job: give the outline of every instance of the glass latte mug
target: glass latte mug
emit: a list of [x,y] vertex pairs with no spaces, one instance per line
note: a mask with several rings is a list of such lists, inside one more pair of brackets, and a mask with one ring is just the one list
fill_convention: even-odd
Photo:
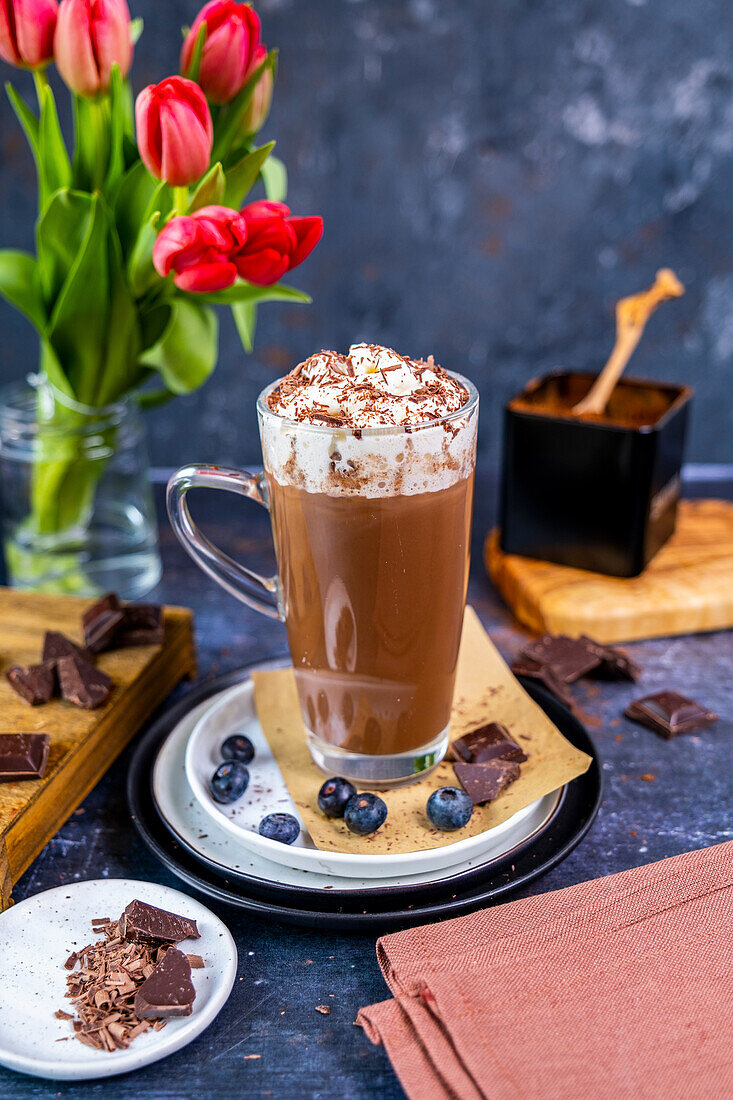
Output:
[[[171,480],[168,491],[168,511],[177,537],[199,566],[233,595],[255,609],[285,622],[308,744],[314,761],[328,775],[341,775],[365,786],[388,787],[418,778],[442,760],[448,745],[450,715],[467,590],[479,396],[469,381],[452,374],[467,391],[466,404],[443,418],[409,426],[382,425],[359,429],[310,424],[284,418],[269,409],[268,396],[280,383],[263,390],[257,405],[265,473],[206,466],[185,466]],[[261,577],[215,548],[194,525],[185,498],[194,487],[225,489],[253,499],[270,510],[278,570],[276,577]]]

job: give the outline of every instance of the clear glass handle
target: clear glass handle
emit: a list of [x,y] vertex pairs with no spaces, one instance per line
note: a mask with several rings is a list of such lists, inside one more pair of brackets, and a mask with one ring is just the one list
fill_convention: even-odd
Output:
[[192,465],[181,468],[169,481],[167,493],[168,512],[174,532],[185,549],[201,569],[242,602],[272,618],[282,619],[283,615],[279,597],[278,577],[263,577],[238,563],[221,551],[203,535],[192,519],[186,498],[188,491],[193,488],[224,489],[250,498],[269,510],[264,488],[264,475],[225,467]]

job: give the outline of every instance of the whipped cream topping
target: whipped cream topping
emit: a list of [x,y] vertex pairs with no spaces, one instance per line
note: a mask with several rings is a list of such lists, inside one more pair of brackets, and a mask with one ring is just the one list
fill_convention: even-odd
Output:
[[426,360],[414,360],[382,346],[361,343],[351,346],[347,355],[331,351],[322,351],[310,357],[289,373],[269,396],[268,403],[273,413],[294,421],[348,428],[365,428],[386,425],[414,425],[441,418],[460,409],[467,402],[467,392],[461,384],[433,361],[432,355]]

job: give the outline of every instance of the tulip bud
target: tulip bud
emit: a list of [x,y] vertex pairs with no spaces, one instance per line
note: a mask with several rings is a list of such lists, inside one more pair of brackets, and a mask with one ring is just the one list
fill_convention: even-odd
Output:
[[211,102],[221,104],[230,102],[242,88],[253,68],[260,44],[261,25],[258,15],[249,5],[232,0],[210,0],[200,11],[184,41],[181,56],[181,72],[189,76],[199,31],[205,26],[205,40],[197,80]]
[[117,64],[124,78],[128,73],[132,62],[133,50],[129,11],[125,0],[61,0],[54,40],[54,55],[60,74],[70,89],[77,94],[91,97],[108,91],[113,64]]
[[209,293],[224,289],[236,282],[237,270],[230,258],[231,254],[243,245],[246,239],[246,223],[238,211],[222,206],[208,206],[196,211],[193,215],[174,217],[166,225],[157,237],[153,252],[154,265],[160,276],[166,278],[173,270],[175,284],[180,289],[188,292]]
[[[268,117],[273,96],[274,78],[272,69],[268,67],[262,74],[256,84],[251,98],[242,120],[242,132],[247,135],[259,132]],[[265,59],[267,52],[265,47],[261,45],[253,65],[253,69],[258,67]]]
[[141,158],[152,175],[175,187],[185,187],[197,181],[209,167],[213,141],[213,124],[205,96],[198,85],[182,77],[174,76],[165,79],[157,85],[150,85],[141,92],[136,101],[136,125],[138,146]]
[[245,222],[247,231],[246,243],[230,256],[237,268],[240,277],[256,285],[267,286],[277,282],[285,273],[301,263],[315,247],[323,234],[323,221],[321,217],[292,217],[286,204],[264,200],[246,205],[240,212]]
[[53,42],[58,10],[57,0],[0,0],[0,58],[12,64],[20,67],[37,68],[45,65],[53,58]]

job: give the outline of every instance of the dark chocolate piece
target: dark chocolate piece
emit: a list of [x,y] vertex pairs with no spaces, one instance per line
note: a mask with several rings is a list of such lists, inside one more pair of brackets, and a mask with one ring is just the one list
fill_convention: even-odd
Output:
[[93,658],[89,651],[75,643],[64,634],[54,631],[47,631],[44,638],[42,658],[43,663],[66,657],[73,657],[91,662]]
[[49,662],[25,667],[16,665],[7,670],[6,677],[14,691],[30,705],[35,706],[48,703],[56,693],[58,685],[56,670],[54,662]]
[[664,738],[669,739],[704,727],[718,720],[718,715],[706,709],[696,702],[674,691],[663,690],[632,702],[624,711],[627,717],[646,726]]
[[115,646],[121,648],[142,645],[155,645],[163,643],[165,634],[163,608],[152,604],[131,604],[123,609],[123,619],[116,631]]
[[555,673],[552,668],[521,654],[511,665],[511,670],[515,675],[533,679],[539,682],[567,707],[572,710],[574,703],[573,695],[568,688]]
[[481,805],[492,801],[520,776],[520,766],[516,761],[500,760],[496,759],[486,763],[476,764],[460,762],[453,764],[456,776],[475,805]]
[[529,759],[521,747],[512,740],[508,730],[499,722],[491,722],[465,733],[451,744],[451,754],[453,759],[471,763],[484,763],[494,759],[514,760],[521,763]]
[[564,635],[554,635],[547,633],[535,642],[521,651],[520,658],[528,658],[546,667],[550,667],[557,677],[565,683],[573,682],[599,666],[602,659],[596,651],[588,645],[588,641],[581,638],[574,638]]
[[47,764],[50,738],[48,734],[26,733],[0,734],[0,782],[11,782],[21,780],[42,778]]
[[119,923],[120,935],[125,939],[137,942],[150,942],[160,944],[173,944],[189,938],[201,938],[195,920],[163,910],[138,900],[133,900],[124,910]]
[[181,1017],[191,1015],[196,994],[191,977],[191,967],[187,957],[184,953],[175,948],[170,948],[165,954],[148,978],[137,990],[134,1001],[134,1011],[139,1019]]
[[633,681],[638,680],[641,674],[641,669],[623,649],[610,645],[603,645],[582,634],[581,639],[599,656],[601,663],[596,672],[604,674],[611,679],[627,679]]
[[56,664],[62,697],[67,701],[85,709],[94,709],[102,705],[107,699],[112,691],[113,681],[108,675],[89,662],[72,656],[60,658]]
[[114,647],[118,630],[124,619],[124,612],[115,593],[110,593],[95,603],[82,617],[82,622],[85,643],[89,651],[96,654]]

